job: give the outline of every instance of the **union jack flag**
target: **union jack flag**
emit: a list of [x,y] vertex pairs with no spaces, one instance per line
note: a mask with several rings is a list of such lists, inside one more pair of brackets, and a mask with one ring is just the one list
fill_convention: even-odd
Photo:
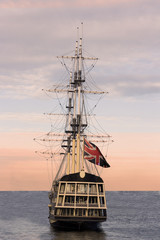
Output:
[[97,146],[90,142],[88,142],[85,138],[84,141],[84,159],[85,159],[95,164],[106,168],[110,167],[110,166],[107,162],[106,160]]

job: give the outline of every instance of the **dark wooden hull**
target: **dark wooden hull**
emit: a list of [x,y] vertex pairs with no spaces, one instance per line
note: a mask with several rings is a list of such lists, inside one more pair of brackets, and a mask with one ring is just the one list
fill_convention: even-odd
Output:
[[54,216],[50,216],[50,222],[51,226],[57,229],[66,230],[70,230],[68,231],[75,230],[99,230],[101,222],[102,222],[106,221],[106,217],[101,218],[93,217],[92,218],[86,217],[78,217],[74,218],[68,217],[55,218]]
[[92,221],[93,222],[87,221],[78,221],[78,218],[77,221],[56,221],[53,223],[51,223],[51,225],[54,229],[59,230],[69,231],[84,230],[90,230],[99,231],[100,229],[100,223],[95,221],[96,222]]

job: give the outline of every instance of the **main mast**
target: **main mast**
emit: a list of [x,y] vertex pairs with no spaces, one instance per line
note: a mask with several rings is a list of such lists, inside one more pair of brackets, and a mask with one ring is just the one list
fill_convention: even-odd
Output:
[[[81,135],[80,137],[81,131],[81,94],[82,94],[81,90],[81,86],[82,82],[81,83],[82,71],[82,38],[80,38],[80,43],[79,48],[76,46],[75,57],[75,63],[74,82],[74,100],[73,104],[74,106],[73,125],[73,145],[72,164],[72,173],[79,172],[80,170],[80,145]],[[78,45],[77,43],[79,42],[75,42],[77,46]],[[75,152],[76,154],[76,159],[75,156]],[[76,164],[76,168],[75,170],[75,166]],[[74,150],[76,149],[77,151]]]
[[[65,86],[61,86],[59,85],[52,89],[46,90],[48,92],[63,93],[67,93],[67,103],[66,107],[67,111],[65,115],[66,119],[65,130],[64,134],[51,132],[47,135],[48,139],[39,139],[38,141],[62,141],[61,146],[64,150],[64,156],[61,163],[58,171],[55,177],[55,181],[65,174],[67,175],[77,173],[83,170],[91,171],[88,170],[87,163],[84,157],[84,138],[93,136],[86,134],[85,130],[88,125],[87,116],[84,100],[84,94],[102,94],[107,93],[102,91],[95,91],[87,90],[86,85],[84,86],[86,75],[84,65],[84,61],[88,60],[94,61],[99,59],[95,57],[89,57],[83,56],[82,45],[82,36],[76,40],[74,55],[72,56],[62,56],[57,58],[61,58],[70,75],[69,79],[69,83]],[[111,137],[109,135],[101,136],[101,140],[98,136],[93,135],[98,138],[98,142],[110,142],[107,140]],[[66,60],[72,60],[73,64],[72,68],[67,68]],[[95,163],[90,169],[94,169],[94,167],[96,172],[97,170]],[[62,139],[54,139],[54,136],[58,137],[62,136]],[[53,153],[50,154],[53,156]]]
[[[83,57],[82,52],[82,36],[80,39],[76,41],[75,53],[75,57],[67,56],[62,56],[62,58],[70,58],[74,60],[74,64],[73,73],[70,73],[70,81],[68,93],[69,98],[68,102],[69,102],[68,110],[69,108],[68,114],[68,118],[69,132],[68,130],[64,131],[67,133],[71,133],[70,137],[68,137],[68,151],[67,170],[67,174],[78,172],[80,172],[83,168],[84,170],[84,162],[82,158],[83,154],[83,149],[84,147],[82,146],[84,142],[82,138],[84,135],[84,130],[87,126],[87,121],[83,122],[83,120],[82,116],[87,115],[84,111],[84,107],[83,106],[84,102],[82,101],[84,92],[83,88],[83,84],[85,81],[85,75],[83,66],[83,62],[85,59],[92,60],[97,60],[97,58],[89,58]],[[72,164],[70,169],[70,167],[70,155],[72,155]],[[72,138],[72,151],[70,145],[71,141],[70,141]],[[73,109],[73,114],[72,111],[72,107]],[[72,118],[71,120],[71,116],[73,116]],[[72,106],[73,103],[73,108]]]

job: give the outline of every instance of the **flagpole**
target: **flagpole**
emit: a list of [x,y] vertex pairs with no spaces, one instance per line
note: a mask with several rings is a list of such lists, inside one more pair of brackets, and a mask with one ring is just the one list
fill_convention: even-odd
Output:
[[99,177],[100,175],[96,166],[96,165],[95,163],[95,168],[98,175]]
[[84,170],[84,135],[83,138],[83,143],[82,156],[82,169],[80,170]]

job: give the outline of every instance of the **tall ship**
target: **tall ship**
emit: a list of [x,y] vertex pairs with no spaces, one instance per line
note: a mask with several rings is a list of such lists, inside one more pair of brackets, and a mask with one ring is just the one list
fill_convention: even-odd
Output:
[[[62,113],[50,113],[49,116],[58,116],[56,123],[58,127],[61,122],[60,117],[63,116],[64,131],[62,133],[56,126],[57,131],[56,132],[52,123],[52,130],[41,140],[50,144],[54,142],[60,146],[59,153],[62,159],[58,160],[58,155],[53,148],[42,153],[45,154],[49,154],[54,164],[53,158],[60,164],[54,170],[54,176],[50,192],[49,193],[49,221],[51,225],[56,226],[83,227],[94,226],[107,220],[107,210],[104,181],[100,176],[101,169],[110,167],[97,144],[101,143],[105,144],[105,150],[111,142],[111,136],[106,133],[95,133],[90,125],[90,118],[95,117],[92,111],[96,105],[96,104],[89,109],[87,106],[88,96],[94,99],[97,95],[99,96],[98,101],[106,92],[92,88],[87,81],[90,70],[94,67],[95,62],[99,59],[95,57],[85,56],[83,47],[82,46],[82,36],[76,41],[75,48],[71,55],[66,55],[59,57],[60,61],[67,71],[68,79],[68,83],[63,85],[59,83],[48,90],[44,90],[48,94],[55,94],[58,99],[58,103],[63,111]],[[60,101],[64,94],[65,96],[65,102],[61,103]],[[84,64],[87,61],[89,65]]]

